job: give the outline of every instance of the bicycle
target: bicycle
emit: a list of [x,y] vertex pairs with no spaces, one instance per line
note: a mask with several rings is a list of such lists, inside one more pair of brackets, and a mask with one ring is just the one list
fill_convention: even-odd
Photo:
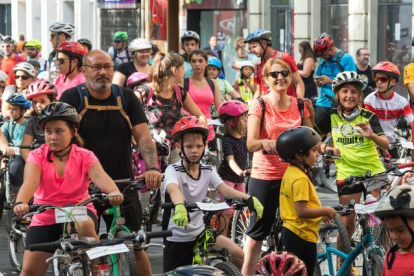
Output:
[[[375,243],[375,238],[371,231],[371,227],[365,217],[359,220],[360,225],[363,230],[363,235],[358,243],[355,246],[352,250],[350,238],[349,237],[345,228],[338,218],[335,222],[336,225],[327,225],[321,228],[319,233],[321,244],[326,248],[317,254],[317,261],[315,271],[316,276],[322,275],[321,267],[326,261],[328,266],[329,274],[323,274],[328,276],[341,275],[352,276],[352,265],[358,255],[363,254],[364,265],[364,271],[365,275],[381,275],[384,255],[380,248]],[[329,232],[335,229],[337,229],[341,238],[343,246],[343,252],[331,246],[331,240],[329,236]],[[348,215],[355,211],[353,201],[348,206],[339,206],[333,208],[343,215]],[[332,254],[333,254],[344,259],[335,275],[333,264]]]
[[[220,205],[220,208],[216,203],[216,208],[212,209],[207,208],[199,203],[186,203],[184,204],[188,212],[202,211],[204,215],[203,219],[205,228],[198,236],[195,244],[193,248],[193,264],[206,265],[215,267],[223,271],[228,275],[233,276],[241,276],[240,272],[236,266],[230,262],[230,256],[226,248],[219,249],[215,247],[216,238],[218,237],[218,230],[212,226],[211,221],[213,216],[230,207],[229,205],[234,205],[236,209],[246,208],[247,204],[242,202],[235,201],[228,205],[224,204]],[[161,208],[168,209],[175,208],[173,203],[164,203]],[[206,200],[212,204],[210,200]]]

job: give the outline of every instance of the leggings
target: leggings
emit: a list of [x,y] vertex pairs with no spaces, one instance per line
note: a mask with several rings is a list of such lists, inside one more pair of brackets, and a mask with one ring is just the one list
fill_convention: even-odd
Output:
[[287,251],[297,256],[301,260],[305,263],[308,274],[306,275],[314,275],[314,270],[315,270],[317,250],[317,244],[312,242],[306,241],[304,240],[288,229],[282,226],[282,235],[281,233],[282,242],[285,247]]

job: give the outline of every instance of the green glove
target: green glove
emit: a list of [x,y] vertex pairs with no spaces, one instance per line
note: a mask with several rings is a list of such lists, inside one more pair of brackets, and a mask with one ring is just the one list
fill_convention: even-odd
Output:
[[255,212],[258,219],[262,218],[263,214],[263,209],[264,209],[260,201],[255,197],[251,196],[247,201],[248,207],[250,212]]
[[182,226],[186,227],[188,224],[188,214],[185,206],[183,205],[185,204],[177,204],[175,207],[175,211],[173,217],[173,223],[177,225],[178,226]]

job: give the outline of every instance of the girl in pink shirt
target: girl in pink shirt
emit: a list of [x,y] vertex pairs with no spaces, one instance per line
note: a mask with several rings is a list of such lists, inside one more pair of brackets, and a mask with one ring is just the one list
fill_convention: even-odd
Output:
[[[24,174],[24,182],[17,197],[14,211],[17,216],[23,216],[29,212],[29,201],[34,197],[34,204],[44,204],[58,206],[73,206],[89,198],[88,189],[91,180],[104,192],[108,194],[114,194],[118,196],[110,198],[111,205],[119,205],[123,200],[123,196],[113,181],[104,171],[96,157],[92,152],[82,148],[82,140],[77,134],[78,115],[74,107],[64,103],[53,102],[40,112],[39,119],[39,125],[45,132],[46,144],[30,153],[26,163]],[[32,252],[28,250],[32,244],[51,242],[58,240],[62,232],[63,224],[56,224],[54,210],[49,210],[43,213],[34,215],[30,227],[27,232],[26,243],[21,275],[45,275],[48,265],[45,260],[52,256],[54,252]],[[88,213],[88,220],[77,222],[79,236],[93,237],[98,240],[95,230],[97,221],[96,212],[92,204],[87,205]]]

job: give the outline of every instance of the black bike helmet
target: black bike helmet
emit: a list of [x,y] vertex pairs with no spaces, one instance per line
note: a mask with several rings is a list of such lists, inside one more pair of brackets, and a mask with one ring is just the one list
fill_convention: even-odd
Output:
[[44,127],[47,122],[54,120],[62,120],[70,122],[77,124],[78,122],[78,114],[75,108],[68,104],[61,102],[53,102],[44,108],[39,115],[38,123],[41,129],[44,130]]
[[321,137],[311,128],[304,126],[299,126],[301,127],[296,127],[285,130],[277,139],[276,148],[280,158],[284,162],[289,162],[293,159],[294,155],[299,153],[302,154],[306,152],[310,148],[316,145],[317,143],[322,141]]
[[191,276],[195,275],[202,276],[225,276],[226,274],[225,272],[217,268],[211,266],[203,265],[189,265],[187,266],[183,266],[176,269],[172,271],[164,273],[163,276]]

